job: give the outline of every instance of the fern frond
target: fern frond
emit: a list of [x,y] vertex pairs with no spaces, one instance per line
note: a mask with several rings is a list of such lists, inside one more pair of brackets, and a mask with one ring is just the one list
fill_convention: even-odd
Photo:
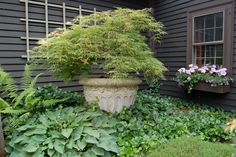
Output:
[[34,76],[34,78],[31,82],[29,86],[30,88],[34,88],[36,83],[38,79],[43,73],[38,74],[35,78]]
[[0,113],[5,114],[16,115],[20,115],[26,112],[26,110],[22,109],[15,109],[11,107],[9,107],[5,108],[5,109],[0,111]]
[[21,88],[24,89],[28,88],[31,82],[32,77],[31,79],[32,73],[32,67],[28,64],[26,64],[24,70],[23,76],[21,82]]
[[15,116],[9,120],[8,125],[7,124],[5,128],[4,126],[4,132],[5,134],[12,133],[12,131],[13,131],[18,127],[23,124],[30,118],[32,114],[28,112],[26,113],[25,113],[20,116]]
[[24,100],[26,96],[31,94],[35,92],[35,89],[30,87],[24,90],[24,91],[19,94],[20,95],[15,98],[17,99],[14,99],[15,103],[13,105],[15,109],[23,100]]
[[10,98],[14,98],[17,97],[17,87],[14,80],[10,75],[11,74],[6,73],[1,67],[0,70],[0,84],[1,88],[0,92],[1,91],[4,93],[2,94],[7,94]]
[[38,105],[41,99],[39,98],[33,97],[34,93],[33,93],[29,95],[25,98],[24,105],[26,109],[31,109],[35,107],[37,105]]
[[53,106],[59,103],[61,103],[67,100],[67,98],[63,99],[56,99],[44,100],[43,99],[42,104],[44,107],[48,107]]
[[31,95],[32,94],[36,92],[34,91],[36,91],[34,87],[36,83],[38,78],[41,74],[38,74],[31,82],[28,87],[29,88],[24,89],[24,91],[20,93],[20,95],[15,98],[17,99],[14,99],[15,102],[13,106],[16,107],[17,107],[20,103],[27,95]]
[[0,99],[0,111],[4,110],[5,108],[10,107],[10,104],[1,98]]

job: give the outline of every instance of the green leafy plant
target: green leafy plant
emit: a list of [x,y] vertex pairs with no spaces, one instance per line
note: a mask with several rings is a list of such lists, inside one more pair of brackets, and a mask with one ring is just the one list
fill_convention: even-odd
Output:
[[230,157],[231,155],[235,150],[230,144],[226,144],[214,143],[203,141],[200,138],[196,137],[183,137],[176,139],[172,140],[167,143],[157,147],[155,150],[152,150],[148,157],[197,157]]
[[4,117],[10,116],[9,117],[9,118],[4,119],[4,120],[8,127],[5,131],[5,133],[13,129],[25,121],[32,115],[32,113],[38,112],[47,108],[49,108],[59,103],[61,103],[66,100],[64,99],[51,99],[45,100],[35,96],[36,89],[35,87],[38,77],[42,74],[38,74],[35,78],[31,78],[32,69],[30,65],[25,65],[25,69],[21,83],[21,87],[20,85],[19,89],[14,80],[10,75],[10,74],[6,72],[2,69],[0,69],[0,81],[1,91],[3,95],[3,96],[0,100],[0,113],[4,115]]
[[161,96],[155,93],[148,91],[143,91],[138,94],[135,104],[128,109],[121,112],[117,117],[119,121],[117,125],[118,133],[118,143],[120,156],[132,157],[135,156],[146,156],[149,149],[166,142],[170,139],[174,139],[181,136],[185,135],[194,136],[200,136],[203,140],[215,142],[220,142],[231,141],[232,137],[236,136],[235,132],[225,133],[224,129],[226,125],[226,121],[231,118],[235,117],[235,113],[225,112],[219,109],[212,108],[202,105],[191,102],[189,102],[179,99]]
[[81,105],[85,103],[85,99],[83,95],[79,93],[75,92],[67,91],[64,90],[59,88],[52,84],[47,84],[41,87],[38,87],[34,95],[34,97],[39,98],[42,100],[60,99],[66,99],[63,102],[63,106],[70,106]]
[[188,88],[188,93],[190,93],[194,86],[198,84],[200,82],[204,82],[209,84],[213,87],[224,85],[228,85],[234,80],[229,76],[227,74],[227,69],[225,68],[217,68],[216,65],[207,65],[200,68],[197,66],[192,65],[194,64],[190,64],[189,67],[189,69],[181,68],[178,71],[176,75],[177,76],[177,80],[180,85],[185,86]]
[[6,137],[7,143],[6,149],[9,156],[26,157],[33,157],[31,156],[39,157],[50,156],[54,157],[58,156],[75,157],[75,156],[92,157],[100,156],[109,157],[118,153],[118,150],[116,142],[115,129],[113,129],[116,122],[112,117],[101,111],[96,110],[96,108],[80,106],[78,107],[67,107],[63,109],[58,108],[54,111],[47,111],[44,113],[39,113],[30,118],[26,123],[20,126],[10,135]]
[[[145,32],[150,32],[152,35],[152,39],[159,42],[162,36],[167,33],[163,30],[164,27],[162,23],[156,21],[152,15],[150,9],[137,10],[117,8],[116,10],[101,12],[87,16],[79,17],[75,18],[75,23],[82,21],[80,24],[74,24],[72,27],[65,30],[58,30],[50,34],[50,38],[47,40],[40,40],[40,46],[34,49],[33,58],[42,59],[49,65],[53,73],[58,76],[67,81],[72,79],[76,75],[88,74],[95,66],[101,68],[105,73],[105,77],[118,79],[130,77],[130,74],[143,74],[147,78],[163,78],[163,73],[166,69],[163,64],[152,56],[151,50],[146,43]],[[94,19],[96,19],[96,25],[94,25]]]

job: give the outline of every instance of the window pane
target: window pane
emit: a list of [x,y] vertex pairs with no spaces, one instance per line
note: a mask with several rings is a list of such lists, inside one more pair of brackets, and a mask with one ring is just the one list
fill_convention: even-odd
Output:
[[215,57],[215,46],[213,45],[207,45],[206,48],[206,57]]
[[216,28],[215,31],[215,41],[221,41],[222,40],[223,32],[223,28]]
[[199,66],[199,67],[204,66],[204,58],[196,58],[196,63],[195,64]]
[[223,57],[223,45],[216,45],[216,57]]
[[214,26],[214,14],[209,15],[205,16],[205,24],[206,28],[213,28]]
[[205,32],[205,42],[214,41],[214,28],[212,29],[206,29]]
[[223,58],[216,58],[216,65],[223,65]]
[[206,58],[206,64],[214,64],[214,58]]
[[199,66],[203,66],[204,64],[205,50],[205,46],[203,45],[199,45],[201,46],[195,46],[194,48],[195,54],[196,60],[195,58],[195,63]]
[[205,28],[204,27],[204,17],[197,17],[193,20],[195,21],[194,24],[195,28],[193,29],[197,30]]
[[205,54],[205,46],[196,46],[195,49],[196,57],[199,57],[197,58],[202,57],[204,58]]
[[223,25],[223,13],[222,12],[220,13],[215,14],[216,22],[216,27],[222,27]]
[[202,30],[197,30],[199,31],[195,31],[195,35],[194,38],[195,36],[195,41],[196,43],[205,41],[203,40],[204,36],[203,33],[204,35],[204,31]]

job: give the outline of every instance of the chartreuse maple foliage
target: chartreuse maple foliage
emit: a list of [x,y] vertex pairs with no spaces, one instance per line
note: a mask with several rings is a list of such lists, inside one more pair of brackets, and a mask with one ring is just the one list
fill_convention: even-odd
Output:
[[[40,58],[44,59],[51,69],[54,74],[66,81],[71,80],[75,75],[87,73],[95,66],[101,68],[105,73],[107,78],[113,78],[118,79],[130,77],[130,73],[143,74],[145,77],[158,79],[163,77],[163,73],[166,69],[163,64],[152,56],[151,50],[147,44],[147,40],[145,36],[146,32],[152,33],[151,37],[154,41],[159,42],[162,36],[166,34],[163,24],[156,21],[152,15],[150,9],[137,10],[117,8],[116,10],[110,11],[106,11],[81,17],[74,18],[75,25],[74,23],[70,28],[63,30],[58,30],[50,34],[49,40],[41,40],[40,45],[34,49],[33,58]],[[96,19],[96,25],[94,25],[94,19]],[[83,21],[79,24],[75,24],[81,21]]]

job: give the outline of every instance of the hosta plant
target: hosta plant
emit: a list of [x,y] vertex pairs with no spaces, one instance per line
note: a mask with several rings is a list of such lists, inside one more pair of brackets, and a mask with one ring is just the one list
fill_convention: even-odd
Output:
[[[166,34],[163,24],[156,21],[152,15],[150,9],[137,10],[117,8],[116,10],[100,12],[86,16],[75,18],[74,22],[77,23],[71,27],[64,30],[58,30],[50,34],[48,39],[44,39],[39,42],[40,45],[34,49],[33,58],[39,58],[44,60],[47,65],[49,65],[53,73],[66,81],[71,80],[76,75],[91,74],[90,71],[94,69],[94,67],[102,69],[105,74],[104,77],[109,78],[121,79],[130,77],[130,74],[143,74],[147,78],[153,78],[157,79],[163,77],[163,73],[166,69],[163,64],[152,56],[152,52],[147,43],[147,39],[145,35],[148,31],[151,35],[151,39],[157,42],[159,42],[162,36]],[[95,26],[94,19],[96,19],[96,24]]]
[[233,80],[228,74],[227,72],[227,68],[219,67],[218,67],[215,65],[206,65],[202,67],[199,67],[195,65],[191,64],[190,64],[188,68],[180,68],[177,73],[176,76],[177,76],[177,80],[179,84],[188,88],[188,92],[190,93],[194,86],[198,84],[200,82],[208,83],[209,84],[213,87],[225,85],[229,85]]
[[15,129],[13,133],[6,138],[7,144],[6,149],[9,156],[16,157],[52,157],[74,157],[78,156],[87,157],[94,157],[98,156],[107,157],[111,157],[111,155],[117,154],[118,150],[116,142],[116,137],[113,133],[117,131],[112,128],[116,123],[114,119],[100,111],[97,111],[92,108],[89,109],[85,107],[79,106],[81,107],[69,107],[62,109],[59,108],[53,111],[48,111],[44,113],[38,114],[35,115],[31,118],[23,125]]

